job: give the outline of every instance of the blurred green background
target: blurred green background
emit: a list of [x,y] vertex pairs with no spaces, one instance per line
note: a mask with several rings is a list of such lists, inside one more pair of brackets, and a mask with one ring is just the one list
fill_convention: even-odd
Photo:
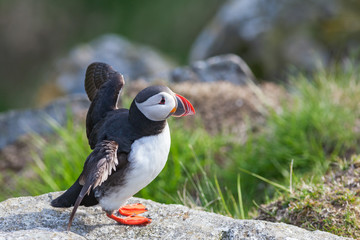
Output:
[[34,91],[44,82],[43,75],[46,70],[52,66],[54,60],[64,55],[76,44],[89,41],[98,36],[105,33],[117,33],[135,42],[152,46],[169,56],[176,62],[180,64],[186,64],[190,46],[200,31],[213,16],[224,1],[218,0],[199,0],[195,1],[187,0],[179,1],[157,0],[148,1],[134,0],[129,1],[115,0],[102,1],[98,0],[56,0],[52,1],[42,0],[0,0],[0,112],[13,108],[22,108],[36,105]]

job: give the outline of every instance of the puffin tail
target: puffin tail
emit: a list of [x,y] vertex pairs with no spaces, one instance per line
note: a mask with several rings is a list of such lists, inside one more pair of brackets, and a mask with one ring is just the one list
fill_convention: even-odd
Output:
[[[79,184],[79,179],[77,179],[73,185],[65,192],[61,195],[55,199],[51,201],[51,206],[56,207],[62,208],[66,208],[74,206],[75,203],[83,187],[83,186]],[[90,194],[85,196],[80,205],[91,206],[98,204],[98,202],[94,196],[93,190],[92,192],[91,190]]]

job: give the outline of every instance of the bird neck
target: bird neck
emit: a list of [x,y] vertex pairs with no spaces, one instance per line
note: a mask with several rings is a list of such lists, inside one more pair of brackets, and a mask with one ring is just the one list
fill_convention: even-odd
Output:
[[153,121],[147,118],[146,117],[138,108],[135,103],[135,101],[133,101],[130,107],[129,112],[129,121],[130,123],[137,132],[145,136],[156,135],[162,132],[166,125],[166,120],[160,121]]

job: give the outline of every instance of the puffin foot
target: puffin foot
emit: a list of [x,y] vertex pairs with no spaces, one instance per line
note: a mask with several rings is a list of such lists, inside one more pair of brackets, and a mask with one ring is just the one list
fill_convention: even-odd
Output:
[[119,209],[119,213],[124,216],[131,216],[135,214],[135,215],[143,213],[149,210],[144,206],[144,205],[140,203],[135,203],[137,204],[132,204],[126,205],[122,207]]
[[147,224],[151,222],[151,220],[152,219],[141,216],[135,215],[136,214],[126,217],[127,218],[122,218],[118,217],[113,214],[106,214],[108,217],[112,219],[121,224],[130,225],[143,225]]

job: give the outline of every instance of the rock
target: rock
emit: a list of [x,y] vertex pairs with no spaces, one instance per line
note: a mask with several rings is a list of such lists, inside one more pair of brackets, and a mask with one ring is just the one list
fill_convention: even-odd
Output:
[[61,232],[47,229],[43,229],[39,228],[40,229],[19,230],[20,231],[8,232],[0,232],[0,239],[4,239],[9,240],[14,239],[19,240],[40,239],[67,240],[83,240],[87,239],[83,237],[71,232]]
[[128,41],[124,38],[118,35],[112,34],[104,35],[90,42],[77,46],[71,50],[67,57],[59,60],[56,65],[55,76],[58,87],[66,94],[81,93],[85,93],[84,86],[84,78],[86,69],[89,64],[96,61],[106,62],[114,67],[118,71],[123,74],[126,80],[137,79],[143,77],[149,77],[159,73],[169,71],[172,67],[172,63],[163,56],[158,53],[150,47],[134,44]]
[[54,131],[49,122],[49,120],[54,120],[61,125],[65,124],[68,116],[67,111],[68,110],[77,117],[82,116],[84,117],[90,104],[90,102],[85,95],[74,95],[59,99],[49,105],[41,109],[14,110],[6,112],[0,114],[0,150],[9,144],[13,143],[21,137],[29,133],[35,133],[42,134]]
[[21,235],[25,239],[32,239],[34,235],[39,239],[57,239],[61,238],[68,239],[186,239],[306,239],[318,240],[331,239],[346,239],[325,232],[317,231],[309,231],[293,226],[281,223],[272,223],[263,221],[247,220],[238,220],[212,213],[195,210],[179,205],[166,205],[143,199],[131,198],[128,203],[140,202],[146,205],[149,210],[146,215],[150,216],[154,222],[146,226],[126,226],[117,224],[106,216],[99,206],[86,208],[80,206],[77,212],[70,233],[65,232],[71,209],[52,208],[49,202],[60,193],[50,193],[34,197],[22,197],[9,199],[0,203],[0,238],[15,239]]
[[[190,55],[190,61],[202,60],[217,55],[227,53],[234,53],[242,57],[256,73],[260,77],[268,79],[280,76],[290,65],[302,70],[313,71],[320,62],[326,65],[334,51],[341,53],[341,57],[358,48],[354,43],[355,39],[359,40],[358,34],[360,27],[358,10],[360,6],[360,2],[355,4],[346,1],[334,0],[321,0],[304,2],[300,0],[290,1],[266,0],[228,0],[218,12],[214,18],[204,29],[197,38],[192,47]],[[346,24],[350,21],[356,25]]]
[[[258,85],[251,84],[243,85],[235,85],[229,82],[221,82],[201,83],[186,82],[179,84],[171,85],[172,90],[183,95],[190,100],[195,107],[198,118],[200,118],[207,131],[214,135],[221,134],[228,134],[237,137],[239,142],[247,142],[249,131],[249,126],[248,121],[251,120],[253,128],[264,124],[269,113],[268,110],[271,109],[277,112],[281,112],[281,102],[287,100],[288,96],[285,89],[273,83],[262,83]],[[194,128],[196,127],[196,117],[185,121],[195,121]]]
[[216,56],[202,61],[198,61],[193,63],[189,66],[174,69],[170,74],[170,82],[174,82],[177,83],[186,81],[199,82],[204,82],[227,81],[239,85],[244,85],[255,80],[255,78],[252,72],[246,63],[239,57],[233,54],[228,54],[226,55]]
[[10,172],[9,170],[15,171],[19,171],[24,167],[25,163],[32,161],[32,157],[31,153],[34,152],[34,148],[32,144],[33,140],[30,136],[21,136],[12,143],[11,143],[0,149],[0,175],[2,176],[2,180],[6,179],[6,175]]

